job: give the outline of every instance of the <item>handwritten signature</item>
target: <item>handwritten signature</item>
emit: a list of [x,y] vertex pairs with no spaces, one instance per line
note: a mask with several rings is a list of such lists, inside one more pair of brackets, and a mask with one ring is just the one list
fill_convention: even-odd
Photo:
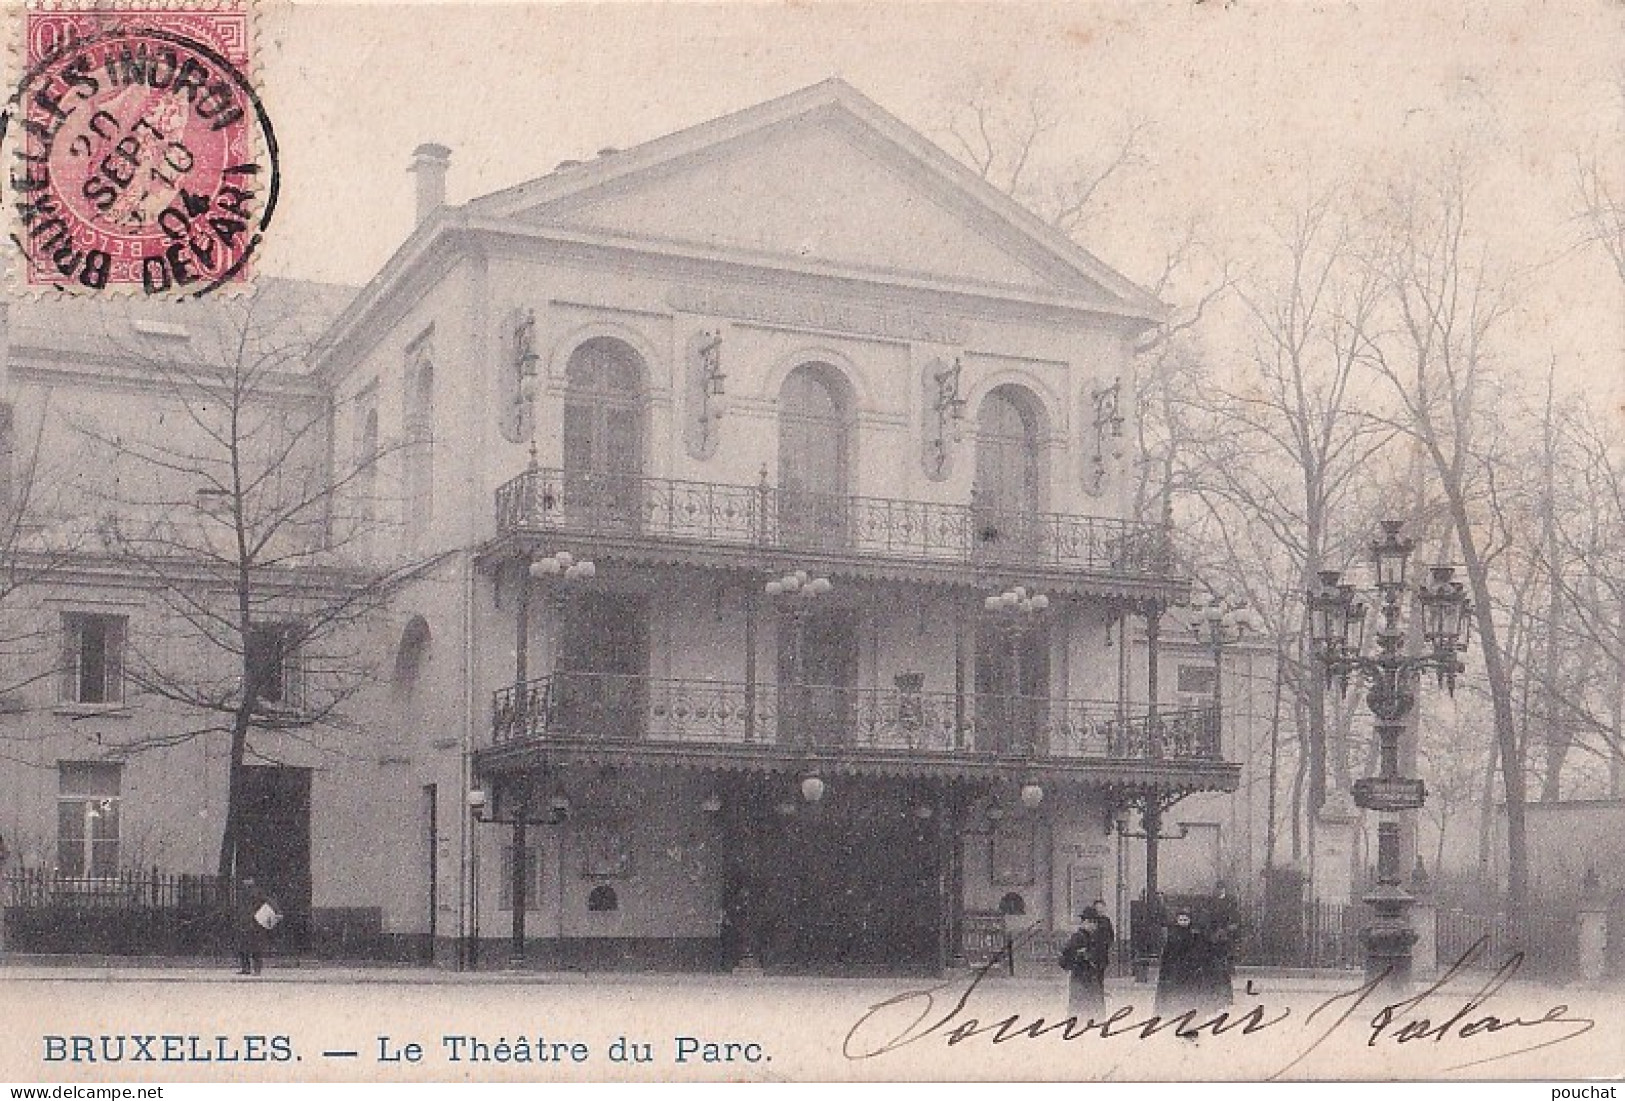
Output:
[[[972,1003],[988,974],[1007,963],[1010,947],[975,971],[955,996],[950,982],[903,992],[872,1005],[848,1031],[843,1044],[843,1055],[854,1061],[880,1057],[934,1037],[950,1048],[979,1038],[994,1044],[1055,1038],[1063,1041],[1132,1039],[1145,1040],[1162,1033],[1183,1037],[1249,1037],[1271,1032],[1283,1040],[1295,1026],[1308,1042],[1269,1078],[1284,1076],[1345,1027],[1366,1031],[1366,1046],[1479,1041],[1471,1053],[1479,1056],[1445,1069],[1451,1072],[1498,1061],[1576,1039],[1596,1027],[1593,1019],[1572,1014],[1567,1004],[1555,1004],[1534,1017],[1491,1011],[1491,1003],[1524,964],[1521,952],[1511,955],[1473,991],[1452,994],[1449,989],[1485,952],[1487,937],[1470,946],[1439,978],[1415,994],[1381,1004],[1392,976],[1386,971],[1353,988],[1329,997],[1299,1017],[1290,1006],[1258,1004],[1241,1011],[1188,1011],[1174,1015],[1142,1014],[1132,1005],[1121,1006],[1102,1020],[1071,1015],[1053,1020],[1014,1013],[986,1021],[972,1013]],[[1483,1039],[1505,1033],[1519,1039],[1509,1050],[1484,1050]]]

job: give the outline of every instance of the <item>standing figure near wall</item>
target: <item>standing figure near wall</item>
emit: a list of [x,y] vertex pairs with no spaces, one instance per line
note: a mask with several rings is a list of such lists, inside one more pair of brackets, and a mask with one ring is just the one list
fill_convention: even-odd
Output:
[[1111,947],[1110,922],[1092,905],[1085,908],[1080,915],[1080,927],[1070,938],[1061,954],[1060,965],[1070,973],[1068,1011],[1079,1018],[1103,1013],[1105,1006],[1105,979],[1109,963]]

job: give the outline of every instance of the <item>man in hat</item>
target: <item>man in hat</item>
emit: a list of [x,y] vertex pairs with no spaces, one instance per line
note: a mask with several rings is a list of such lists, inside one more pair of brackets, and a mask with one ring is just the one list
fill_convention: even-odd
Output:
[[237,895],[237,943],[239,962],[238,973],[244,975],[260,975],[263,965],[263,956],[271,930],[281,919],[279,908],[269,894],[257,885],[253,877],[243,877]]

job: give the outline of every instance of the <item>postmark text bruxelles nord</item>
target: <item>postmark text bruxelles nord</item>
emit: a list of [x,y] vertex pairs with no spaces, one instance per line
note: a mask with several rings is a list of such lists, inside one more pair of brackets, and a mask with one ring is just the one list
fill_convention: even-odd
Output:
[[224,1],[215,9],[166,10],[118,7],[36,10],[25,12],[26,69],[0,120],[5,170],[0,176],[26,285],[81,294],[124,290],[151,295],[191,296],[248,278],[251,257],[275,209],[277,186],[275,139],[250,79],[250,15],[241,4]]

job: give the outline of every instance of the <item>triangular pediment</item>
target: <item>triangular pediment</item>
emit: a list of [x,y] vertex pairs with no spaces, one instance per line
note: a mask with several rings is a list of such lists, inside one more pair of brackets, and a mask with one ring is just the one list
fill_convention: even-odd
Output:
[[1154,317],[1159,306],[1145,293],[988,186],[917,134],[837,80],[629,150],[612,153],[470,204],[470,210],[487,218],[757,257],[957,285],[1064,297],[1139,316]]

